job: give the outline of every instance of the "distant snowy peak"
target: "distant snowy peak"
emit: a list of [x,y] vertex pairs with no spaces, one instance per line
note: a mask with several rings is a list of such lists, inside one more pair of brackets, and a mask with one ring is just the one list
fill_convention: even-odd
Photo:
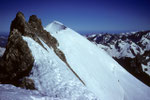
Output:
[[5,47],[7,43],[7,38],[9,37],[2,35],[0,37],[0,47]]
[[47,31],[48,31],[53,34],[58,32],[62,30],[65,30],[67,27],[60,22],[56,21],[53,21],[53,22],[47,25],[45,29]]
[[143,54],[145,51],[150,50],[150,31],[142,31],[138,32],[131,32],[129,35],[129,33],[113,34],[97,34],[87,35],[86,37],[91,41],[98,45],[100,48],[104,49],[107,53],[113,57],[118,57],[116,58],[124,57],[128,57],[133,58],[138,54]]

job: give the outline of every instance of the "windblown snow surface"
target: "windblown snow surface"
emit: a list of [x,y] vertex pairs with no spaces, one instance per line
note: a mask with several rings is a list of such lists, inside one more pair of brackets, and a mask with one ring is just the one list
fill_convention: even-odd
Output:
[[54,97],[50,97],[43,95],[41,95],[38,91],[34,91],[22,89],[14,86],[13,85],[9,85],[5,84],[4,85],[0,84],[0,100],[58,100],[58,99]]
[[54,26],[58,28],[64,26],[63,24],[59,24],[59,22],[53,22],[45,28],[48,31],[56,38],[59,43],[59,49],[62,50],[66,57],[67,61],[72,68],[79,76],[83,81],[84,82],[86,87],[90,90],[98,97],[102,100],[149,100],[150,96],[150,88],[138,80],[130,74],[124,69],[103,50],[99,48],[83,37],[71,29],[69,28],[54,30],[53,31]]

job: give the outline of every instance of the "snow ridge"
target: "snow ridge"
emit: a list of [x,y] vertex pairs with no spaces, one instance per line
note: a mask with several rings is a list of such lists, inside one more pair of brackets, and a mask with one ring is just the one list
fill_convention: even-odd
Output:
[[[72,68],[79,76],[85,83],[87,87],[101,99],[104,100],[142,100],[148,100],[149,98],[150,91],[149,87],[148,87],[142,83],[130,74],[124,69],[115,61],[103,50],[99,48],[95,45],[93,44],[85,38],[80,35],[68,27],[67,29],[59,31],[59,32],[53,34],[53,35],[57,40],[59,43],[59,49],[65,54],[67,61]],[[45,29],[50,32],[51,32],[48,26]],[[136,95],[139,94],[138,96]]]
[[84,99],[96,99],[93,94],[86,89],[70,70],[67,66],[55,53],[52,49],[53,48],[50,48],[41,40],[42,43],[47,50],[46,50],[36,42],[32,39],[28,37],[24,37],[23,35],[23,38],[26,42],[27,40],[28,45],[31,50],[35,60],[34,65],[34,66],[30,75],[30,78],[35,81],[34,82],[36,87],[40,92],[41,94],[52,97],[57,97],[61,99],[65,99],[64,98],[68,99],[72,99],[72,98],[81,100]]

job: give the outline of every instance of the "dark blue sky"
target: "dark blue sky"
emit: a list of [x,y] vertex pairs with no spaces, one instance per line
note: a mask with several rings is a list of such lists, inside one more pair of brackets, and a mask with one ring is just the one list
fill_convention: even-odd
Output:
[[124,32],[129,31],[146,30],[150,30],[150,0],[0,0],[0,32],[9,32],[9,28],[12,20],[13,20],[15,16],[18,11],[22,11],[24,14],[27,20],[30,15],[35,14],[42,20],[43,26],[45,26],[54,20],[57,20],[63,23],[67,26],[79,32]]

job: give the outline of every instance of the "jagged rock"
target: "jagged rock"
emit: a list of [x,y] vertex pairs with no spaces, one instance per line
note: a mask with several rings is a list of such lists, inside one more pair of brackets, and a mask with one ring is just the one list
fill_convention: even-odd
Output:
[[34,83],[31,79],[25,78],[25,77],[29,75],[34,64],[34,59],[30,50],[27,44],[23,39],[22,36],[26,36],[30,37],[37,42],[44,48],[46,49],[42,44],[40,40],[40,39],[46,43],[49,47],[53,48],[53,49],[58,56],[63,61],[69,66],[69,65],[66,60],[65,56],[62,51],[57,48],[58,44],[59,45],[57,41],[54,37],[50,35],[50,33],[43,29],[42,25],[41,20],[36,17],[36,15],[31,15],[28,22],[25,21],[25,18],[22,12],[18,12],[16,15],[15,19],[12,21],[10,29],[10,33],[8,38],[8,42],[6,48],[6,50],[1,60],[0,61],[0,83],[4,83],[12,84],[25,88],[31,89],[35,89],[34,84]]
[[9,83],[17,85],[15,84],[17,84],[17,80],[18,80],[23,77],[28,75],[28,74],[31,70],[33,65],[34,59],[29,48],[27,44],[22,38],[21,33],[16,29],[12,29],[14,30],[10,32],[11,35],[9,36],[8,41],[6,48],[6,50],[4,54],[0,63],[0,67],[1,71],[0,69],[1,74],[0,81],[3,83]]
[[[14,30],[12,29],[18,29],[18,31],[24,33],[26,31],[24,30],[27,23],[26,24],[25,18],[23,14],[24,13],[18,12],[15,19],[12,21],[10,29],[10,32]],[[11,36],[11,33],[10,34]]]

